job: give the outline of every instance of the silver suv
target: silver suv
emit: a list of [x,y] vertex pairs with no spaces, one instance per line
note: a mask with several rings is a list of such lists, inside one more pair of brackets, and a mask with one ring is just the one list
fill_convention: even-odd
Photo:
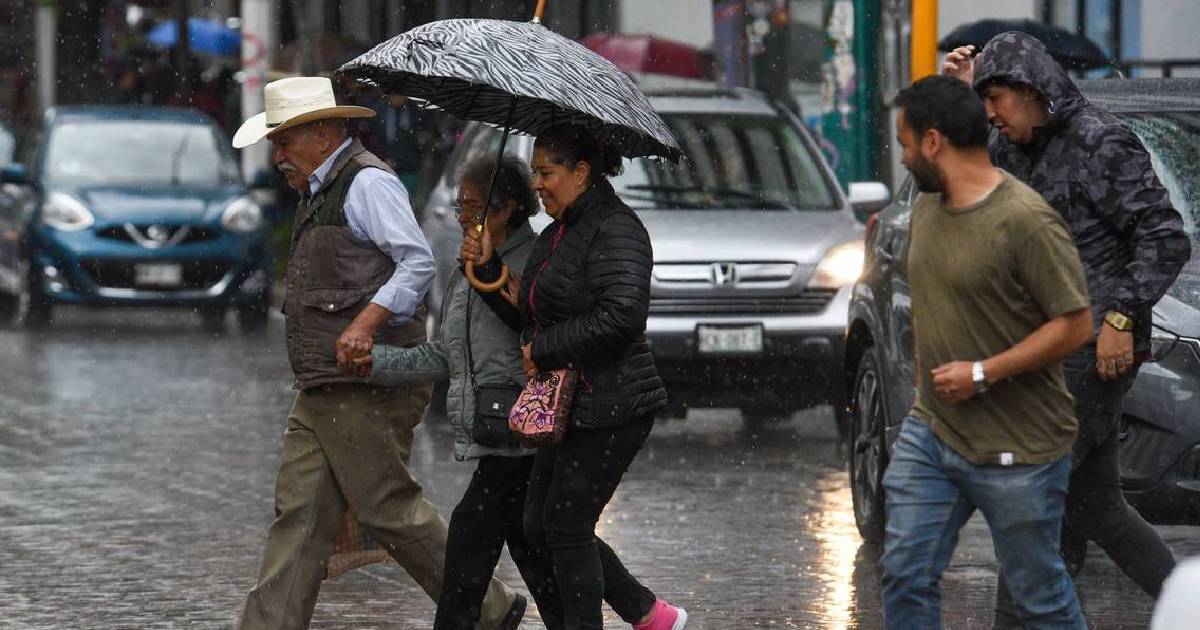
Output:
[[[840,365],[851,283],[860,275],[863,257],[862,228],[854,213],[864,216],[886,204],[888,193],[883,184],[853,184],[850,190],[863,198],[853,210],[806,130],[794,116],[756,92],[707,89],[648,93],[651,103],[673,131],[688,159],[678,165],[644,158],[627,162],[622,174],[611,181],[617,191],[644,221],[652,239],[655,263],[647,335],[677,416],[690,407],[738,407],[750,427],[799,409],[829,402],[842,411]],[[499,131],[479,124],[468,126],[435,190],[431,192],[422,221],[443,278],[455,269],[460,233],[450,209],[455,198],[457,172],[467,161],[499,150]],[[529,159],[533,138],[513,136],[505,151]],[[441,281],[430,295],[435,314],[442,297]],[[532,220],[536,230],[550,222],[543,212]]]

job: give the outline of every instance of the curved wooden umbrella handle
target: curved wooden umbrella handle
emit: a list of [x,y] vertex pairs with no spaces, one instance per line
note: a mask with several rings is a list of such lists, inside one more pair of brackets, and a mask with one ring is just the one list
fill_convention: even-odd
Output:
[[485,283],[479,280],[475,275],[473,262],[469,261],[465,263],[464,273],[470,286],[481,292],[488,293],[496,292],[503,288],[507,283],[510,275],[509,266],[503,265],[501,271],[500,276],[495,282],[489,283]]

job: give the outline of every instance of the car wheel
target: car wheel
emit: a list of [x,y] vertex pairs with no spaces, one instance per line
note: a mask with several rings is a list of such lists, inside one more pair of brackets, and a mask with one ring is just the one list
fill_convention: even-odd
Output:
[[40,279],[33,277],[31,271],[26,276],[26,304],[22,322],[25,327],[35,329],[47,326],[51,321],[53,314],[53,302],[43,294],[40,288]]
[[199,311],[202,321],[202,325],[205,332],[214,333],[220,333],[225,331],[225,317],[227,309],[225,306],[209,306],[200,308]]
[[867,348],[858,366],[850,411],[850,443],[848,466],[856,525],[862,538],[867,542],[877,543],[883,540],[885,521],[885,508],[882,481],[887,459],[885,444],[885,421],[882,394],[882,378],[873,348]]
[[239,327],[243,332],[258,332],[264,330],[269,322],[271,291],[269,287],[251,302],[240,304],[235,308]]
[[0,294],[0,326],[7,327],[14,327],[22,325],[27,317],[29,309],[29,296],[26,291],[22,290],[15,294]]
[[756,407],[754,408],[741,408],[742,422],[742,434],[748,438],[756,439],[765,433],[769,425],[778,421],[787,415],[779,410]]

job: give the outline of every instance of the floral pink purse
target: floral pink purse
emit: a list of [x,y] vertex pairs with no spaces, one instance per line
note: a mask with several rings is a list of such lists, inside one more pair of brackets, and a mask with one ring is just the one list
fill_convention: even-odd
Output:
[[565,431],[578,378],[578,371],[571,369],[559,369],[541,372],[526,383],[509,415],[509,427],[520,444],[528,448],[533,448],[557,444],[561,441]]
[[[579,374],[576,369],[558,369],[546,371],[541,371],[527,382],[509,413],[509,428],[519,443],[528,448],[553,445],[561,442],[566,429]],[[535,297],[537,281],[550,261],[548,257],[542,264],[530,288],[528,300],[529,311],[536,322],[536,306]],[[553,256],[565,231],[564,223],[554,237],[551,252]]]

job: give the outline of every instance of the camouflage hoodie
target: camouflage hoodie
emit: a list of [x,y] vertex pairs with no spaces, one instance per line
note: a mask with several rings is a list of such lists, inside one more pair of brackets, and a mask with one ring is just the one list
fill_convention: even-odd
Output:
[[1097,332],[1107,311],[1114,310],[1135,318],[1135,352],[1142,353],[1150,349],[1151,311],[1190,257],[1190,245],[1182,220],[1153,169],[1149,155],[1138,137],[1112,114],[1088,101],[1039,41],[1025,33],[1011,32],[993,37],[976,59],[974,86],[979,92],[989,81],[997,79],[1030,85],[1040,92],[1049,108],[1048,124],[1036,129],[1031,144],[1018,145],[997,133],[990,146],[993,162],[1036,190],[1065,218],[1073,233],[1085,271]]

